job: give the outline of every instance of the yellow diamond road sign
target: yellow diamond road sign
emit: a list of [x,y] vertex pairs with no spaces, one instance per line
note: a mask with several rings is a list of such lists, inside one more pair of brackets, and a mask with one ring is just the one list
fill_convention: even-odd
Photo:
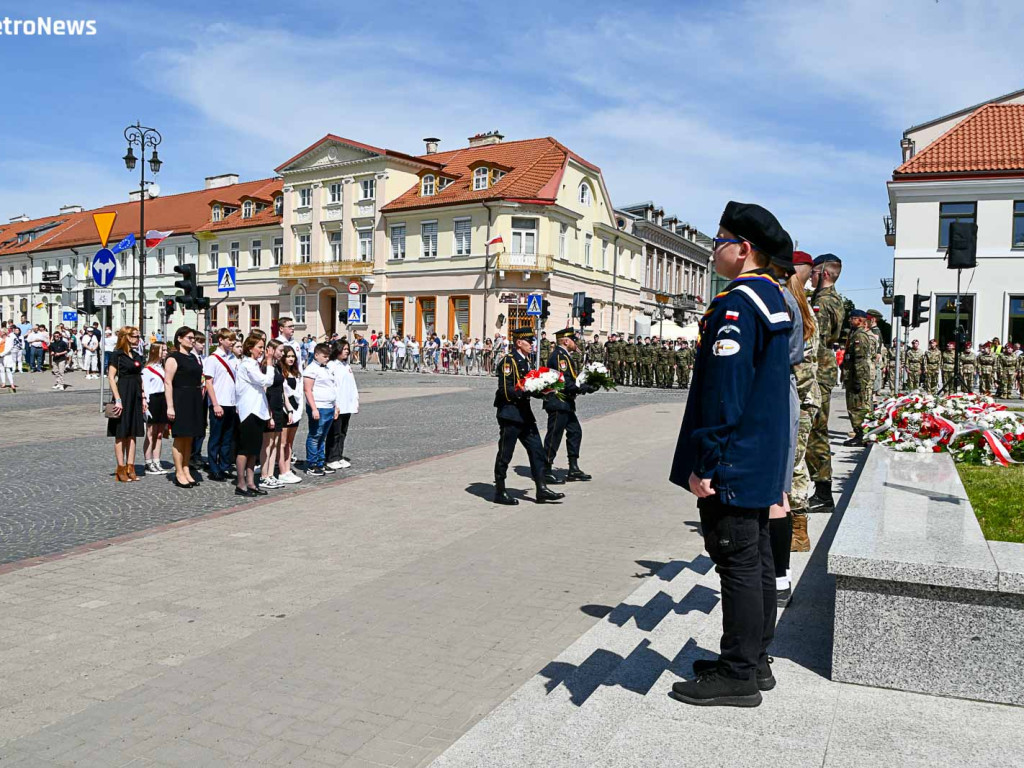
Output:
[[93,218],[101,243],[102,247],[106,247],[116,216],[116,212],[105,212],[101,213],[94,213]]

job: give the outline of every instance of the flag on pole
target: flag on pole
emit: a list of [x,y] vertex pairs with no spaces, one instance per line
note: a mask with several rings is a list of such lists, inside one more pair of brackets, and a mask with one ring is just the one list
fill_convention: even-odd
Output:
[[172,234],[173,230],[171,230],[164,232],[156,230],[150,230],[146,232],[145,243],[147,248],[152,248],[156,246],[161,242]]
[[503,244],[503,239],[501,235],[498,235],[486,242],[486,245],[489,246],[497,244]]

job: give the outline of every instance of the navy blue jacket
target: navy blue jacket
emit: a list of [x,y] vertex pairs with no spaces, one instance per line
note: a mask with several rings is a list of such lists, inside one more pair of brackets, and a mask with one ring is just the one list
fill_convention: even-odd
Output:
[[534,396],[516,389],[516,385],[532,368],[531,361],[514,349],[498,360],[498,385],[493,404],[497,411],[496,415],[499,421],[503,420],[519,424],[527,424],[536,423],[530,400]]
[[669,480],[688,489],[690,472],[703,479],[710,478],[721,503],[744,508],[763,508],[780,502],[787,473],[792,471],[793,458],[790,445],[789,403],[790,371],[787,337],[792,323],[779,283],[765,271],[743,274],[713,299],[700,324],[700,333],[689,394]]

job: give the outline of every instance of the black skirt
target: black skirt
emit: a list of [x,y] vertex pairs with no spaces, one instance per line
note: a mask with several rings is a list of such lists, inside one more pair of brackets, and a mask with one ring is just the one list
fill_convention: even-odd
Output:
[[282,410],[272,410],[271,413],[274,423],[273,429],[267,428],[268,431],[277,432],[281,432],[287,423],[288,416],[286,411]]
[[267,426],[267,421],[254,414],[250,414],[240,425],[237,436],[236,447],[236,455],[243,456],[259,456],[262,449],[263,436]]
[[161,392],[152,394],[149,398],[148,404],[149,414],[149,423],[156,425],[162,425],[167,423],[166,401],[166,397],[165,393]]

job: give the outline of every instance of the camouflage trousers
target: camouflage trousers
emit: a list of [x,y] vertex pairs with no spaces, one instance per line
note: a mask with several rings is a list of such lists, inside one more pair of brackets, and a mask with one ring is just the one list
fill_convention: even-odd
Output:
[[678,370],[678,388],[688,388],[691,375],[691,366],[680,366]]
[[999,394],[998,396],[1004,399],[1009,399],[1014,397],[1014,374],[1012,373],[1000,375],[999,384]]
[[848,413],[851,423],[855,431],[860,431],[862,427],[867,415],[871,409],[872,401],[869,382],[861,382],[861,391],[857,393],[852,392],[848,387],[846,391],[846,401]]
[[919,369],[909,369],[907,371],[904,385],[907,390],[915,390],[921,387],[922,375],[922,371]]
[[925,374],[925,382],[926,390],[930,393],[937,393],[939,386],[939,370],[928,370]]
[[813,418],[810,433],[808,437],[806,449],[806,463],[812,480],[816,482],[831,481],[832,477],[831,456],[829,441],[828,423],[829,419],[832,384],[822,384],[820,379],[818,383],[822,404]]
[[792,485],[790,496],[791,506],[794,510],[807,510],[809,499],[813,489],[806,459],[807,447],[814,418],[819,410],[816,406],[801,407],[798,426],[797,439],[795,452]]
[[992,371],[983,369],[980,374],[980,388],[982,392],[989,393],[993,392],[995,378]]
[[646,387],[652,387],[653,371],[652,364],[648,362],[640,363],[640,378],[641,386]]

